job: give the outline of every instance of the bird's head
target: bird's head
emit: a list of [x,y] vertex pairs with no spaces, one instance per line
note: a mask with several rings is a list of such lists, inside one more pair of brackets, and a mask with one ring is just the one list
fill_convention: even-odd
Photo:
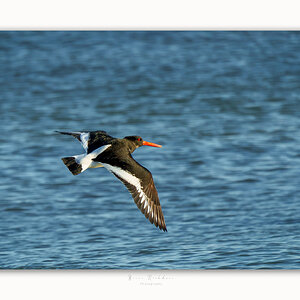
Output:
[[157,147],[161,148],[162,146],[157,144],[145,141],[139,136],[128,136],[123,139],[130,141],[130,145],[132,145],[134,149],[130,149],[132,150],[132,152],[139,147],[144,146],[148,146]]

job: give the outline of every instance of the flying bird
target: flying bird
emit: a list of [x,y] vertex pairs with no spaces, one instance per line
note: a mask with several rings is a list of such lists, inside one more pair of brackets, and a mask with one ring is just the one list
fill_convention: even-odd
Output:
[[166,232],[167,230],[158,195],[151,172],[134,160],[131,154],[138,148],[142,146],[163,147],[160,145],[145,141],[139,136],[127,136],[122,139],[112,137],[104,131],[99,131],[67,132],[55,131],[67,135],[71,135],[80,141],[85,151],[85,154],[62,158],[63,163],[65,164],[73,175],[77,175],[89,168],[93,168],[104,167],[119,179],[126,187],[131,194],[137,206],[149,221],[157,227]]

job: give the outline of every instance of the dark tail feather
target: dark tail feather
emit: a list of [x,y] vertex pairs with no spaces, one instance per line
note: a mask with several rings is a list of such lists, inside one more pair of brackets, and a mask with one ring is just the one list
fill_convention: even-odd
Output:
[[74,157],[65,157],[61,159],[68,168],[73,175],[77,175],[81,173],[82,171],[82,169],[81,164],[78,164],[75,159]]

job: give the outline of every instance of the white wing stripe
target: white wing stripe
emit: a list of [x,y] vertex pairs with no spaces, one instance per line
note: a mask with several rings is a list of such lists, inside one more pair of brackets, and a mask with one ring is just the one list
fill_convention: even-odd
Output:
[[91,158],[96,158],[97,156],[103,152],[112,145],[110,144],[106,145],[100,147],[96,149],[87,155],[89,155],[93,157]]
[[101,164],[109,171],[116,174],[117,175],[124,180],[130,184],[135,186],[141,198],[141,203],[145,202],[144,205],[144,210],[147,206],[148,210],[148,214],[150,211],[150,207],[148,203],[147,197],[143,191],[141,185],[140,180],[136,177],[128,172],[118,167],[114,166],[104,163]]
[[143,193],[139,193],[139,195],[141,198],[141,203],[143,203],[146,199],[145,195]]
[[115,173],[116,174],[124,180],[130,184],[135,186],[140,194],[142,193],[141,185],[140,184],[140,180],[136,177],[128,172],[118,167],[110,165],[111,164],[102,163],[105,168],[111,172]]
[[90,133],[88,132],[86,133],[82,133],[81,132],[80,137],[83,147],[87,153],[88,146],[88,143],[90,135]]
[[94,164],[93,159],[97,157],[100,153],[104,152],[105,150],[111,146],[111,144],[107,145],[100,147],[92,152],[88,154],[83,154],[75,156],[74,156],[77,163],[81,164],[82,168],[82,172],[88,168],[93,166]]

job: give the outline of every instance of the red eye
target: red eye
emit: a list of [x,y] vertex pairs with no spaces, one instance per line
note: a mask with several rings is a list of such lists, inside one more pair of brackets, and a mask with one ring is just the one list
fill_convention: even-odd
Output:
[[142,140],[140,139],[142,138],[138,138],[138,141]]

